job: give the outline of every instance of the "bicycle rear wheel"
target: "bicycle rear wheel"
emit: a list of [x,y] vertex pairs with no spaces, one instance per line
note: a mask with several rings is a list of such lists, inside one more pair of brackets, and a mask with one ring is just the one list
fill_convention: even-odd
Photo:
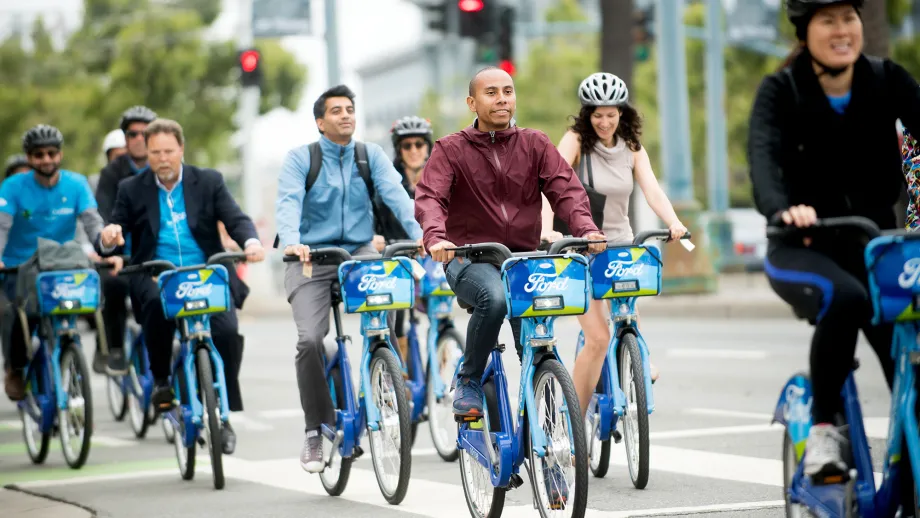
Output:
[[622,419],[624,431],[628,468],[633,485],[638,489],[643,489],[647,486],[649,475],[649,426],[644,373],[640,353],[635,336],[630,333],[625,333],[621,340],[618,353],[619,359],[620,386],[626,396],[626,412]]
[[395,506],[404,499],[409,483],[411,468],[411,453],[410,416],[405,386],[399,361],[388,347],[378,347],[373,353],[370,364],[370,394],[380,413],[379,430],[375,432],[368,429],[369,440],[374,468],[380,490],[387,502]]
[[[463,355],[463,340],[456,329],[449,327],[442,332],[438,340],[436,352],[436,362],[440,372],[428,372],[426,401],[429,427],[433,443],[438,454],[444,461],[452,462],[458,459],[457,438],[457,427],[454,420],[452,408],[454,390],[449,390],[456,367]],[[434,391],[434,377],[440,378],[445,388],[445,394],[439,402]]]
[[[583,518],[585,514],[588,488],[588,461],[584,425],[574,385],[566,369],[557,359],[547,359],[540,364],[534,375],[534,396],[537,418],[543,422],[539,430],[529,430],[531,446],[529,454],[530,462],[530,475],[535,501],[542,517],[556,516],[556,511],[562,511],[562,515],[574,518]],[[540,458],[534,451],[533,438],[534,433],[544,433],[546,446],[544,457]]]
[[196,352],[197,358],[198,381],[200,397],[205,414],[202,421],[205,427],[205,436],[210,456],[213,482],[215,489],[221,489],[226,485],[222,465],[222,452],[221,429],[220,410],[217,404],[217,390],[215,386],[211,360],[208,347],[199,347]]
[[[320,474],[320,480],[327,493],[331,496],[340,496],[348,484],[353,458],[343,458],[339,451],[330,451],[333,443],[323,438],[324,451],[329,451],[329,463]],[[337,409],[344,409],[346,405],[346,396],[341,371],[337,366],[330,370],[329,378],[332,382],[335,390],[335,403]]]
[[61,378],[62,388],[67,398],[67,409],[57,411],[63,453],[67,464],[75,470],[83,466],[89,454],[93,427],[93,411],[90,375],[78,343],[74,341],[66,340],[61,344],[62,349],[60,357]]
[[140,439],[144,438],[152,421],[148,414],[153,404],[149,404],[145,407],[143,404],[143,397],[136,394],[143,394],[143,388],[141,384],[139,374],[145,371],[143,359],[143,350],[134,349],[129,359],[128,374],[125,378],[126,382],[130,384],[130,388],[127,392],[127,400],[131,425],[136,437]]
[[[41,464],[46,460],[49,450],[52,431],[42,432],[41,427],[41,416],[38,421],[25,409],[20,407],[19,412],[22,423],[23,438],[25,443],[28,456],[34,464]],[[47,356],[43,356],[43,365],[34,364],[26,383],[25,399],[20,404],[28,405],[37,415],[42,416],[42,409],[36,396],[41,395],[44,385],[44,379],[49,373]],[[34,394],[33,389],[39,389],[39,394]],[[48,395],[53,398],[53,393]]]

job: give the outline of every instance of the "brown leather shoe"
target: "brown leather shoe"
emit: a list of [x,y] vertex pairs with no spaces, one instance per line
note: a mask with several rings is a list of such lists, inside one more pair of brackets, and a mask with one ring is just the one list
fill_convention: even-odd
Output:
[[7,368],[6,370],[4,386],[6,394],[10,400],[15,401],[23,400],[25,395],[25,384],[22,376],[20,372]]

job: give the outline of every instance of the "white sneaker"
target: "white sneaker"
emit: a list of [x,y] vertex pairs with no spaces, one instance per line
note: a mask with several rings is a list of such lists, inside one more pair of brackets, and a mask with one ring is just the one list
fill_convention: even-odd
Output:
[[324,466],[322,455],[323,437],[318,430],[310,430],[306,435],[303,448],[300,459],[301,466],[306,471],[310,473],[322,473]]
[[804,467],[804,473],[808,476],[836,474],[846,472],[847,466],[842,457],[841,446],[846,443],[846,439],[832,424],[819,424],[811,427],[805,450]]

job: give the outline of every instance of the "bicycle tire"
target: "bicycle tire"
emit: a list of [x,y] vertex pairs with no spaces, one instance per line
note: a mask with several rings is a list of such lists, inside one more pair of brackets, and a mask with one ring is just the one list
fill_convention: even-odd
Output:
[[70,357],[79,378],[78,382],[83,400],[83,431],[79,454],[74,458],[68,453],[69,449],[65,443],[69,435],[69,429],[67,433],[62,432],[66,427],[65,418],[70,415],[72,409],[63,410],[59,410],[58,416],[61,433],[62,449],[66,463],[73,469],[79,469],[86,463],[91,447],[91,440],[93,429],[93,413],[92,392],[90,380],[90,374],[80,348],[78,342],[68,340],[62,343],[61,364],[66,364],[65,359]]
[[[350,474],[353,458],[343,458],[338,452],[334,452],[330,455],[339,455],[339,477],[333,481],[324,476],[328,473],[325,468],[319,475],[322,484],[326,492],[331,496],[340,496],[347,486]],[[336,408],[341,409],[345,408],[346,402],[341,372],[339,367],[333,367],[330,371],[330,377],[335,388],[336,398]]]
[[[618,358],[620,378],[620,386],[626,395],[627,401],[627,412],[623,419],[624,427],[624,443],[627,453],[627,462],[632,483],[638,489],[644,489],[647,485],[649,477],[649,427],[644,373],[640,354],[635,335],[626,332],[621,339],[618,354]],[[636,414],[635,414],[638,448],[637,458],[634,462],[629,452],[633,439],[626,428],[629,415],[629,401],[630,387],[624,387],[624,377],[629,373],[632,379],[632,388],[635,394]],[[629,360],[628,364],[626,360],[627,353]]]
[[[570,376],[564,366],[557,359],[547,359],[538,366],[533,376],[535,392],[540,384],[541,378],[548,370],[557,381],[565,399],[570,416],[579,416],[574,419],[568,419],[574,446],[575,493],[573,501],[571,518],[584,518],[586,511],[588,488],[588,471],[587,446],[584,425],[584,420],[580,418],[581,414],[577,394]],[[540,459],[533,452],[533,447],[531,438],[532,430],[528,430],[528,440],[531,444],[530,453],[530,477],[534,498],[538,500],[539,490],[538,483],[544,483],[543,479],[538,481],[534,473],[534,467]],[[543,518],[549,518],[554,510],[538,505],[539,512]],[[535,394],[535,400],[539,401],[541,395]],[[571,494],[566,499],[566,503],[570,502]]]
[[214,386],[214,376],[208,347],[199,347],[196,352],[197,357],[196,361],[198,373],[198,388],[204,403],[203,408],[206,413],[206,417],[202,421],[207,423],[207,429],[208,435],[207,439],[211,464],[212,478],[215,489],[223,489],[225,482],[222,464],[221,422],[219,418],[219,408],[217,404],[217,390]]
[[[27,453],[33,464],[42,464],[47,458],[50,448],[50,440],[52,436],[52,431],[43,432],[40,430],[41,422],[33,421],[31,415],[23,409],[18,408],[22,425],[22,433],[26,448]],[[47,376],[50,369],[45,368],[43,369],[34,370],[29,374],[33,376],[32,383],[26,383],[25,401],[32,399],[31,403],[33,407],[38,407],[30,387],[43,387],[41,376]],[[38,442],[35,437],[31,437],[29,422],[34,422],[38,431]],[[47,367],[50,363],[45,355],[44,365]],[[38,412],[41,413],[40,407]]]
[[[463,450],[459,450],[458,455],[462,486],[466,503],[471,516],[483,516],[483,518],[499,518],[503,512],[507,490],[507,488],[491,486],[491,478],[487,478],[488,482],[492,488],[491,503],[487,513],[482,511],[474,502],[471,494],[470,481],[467,477],[465,466],[470,463],[475,467],[485,470],[478,460]],[[490,416],[498,414],[498,399],[493,379],[489,378],[483,385],[483,391],[486,402],[482,424],[489,423],[490,433],[501,432],[500,418],[491,419]],[[457,423],[458,434],[463,426],[468,426],[473,423]],[[488,471],[484,476],[489,477]]]
[[[122,376],[106,376],[107,380],[106,385],[107,400],[109,409],[115,421],[119,422],[123,421],[128,409],[127,397],[124,390]],[[120,397],[120,403],[115,400],[116,397]],[[116,396],[116,391],[118,395]]]
[[[432,437],[432,442],[439,457],[446,462],[453,462],[457,460],[459,455],[459,451],[456,444],[456,435],[453,436],[452,447],[444,450],[439,446],[438,441],[435,437],[437,433],[437,419],[432,419],[433,407],[436,403],[434,395],[430,388],[434,386],[432,379],[433,376],[439,376],[443,380],[446,378],[440,373],[436,373],[428,372],[426,377],[427,381],[426,394],[426,403],[428,415],[429,431]],[[436,352],[440,354],[442,348],[447,340],[451,340],[458,345],[462,355],[464,342],[458,331],[452,327],[448,327],[443,330],[438,338]],[[448,376],[453,377],[453,369]],[[449,379],[445,384],[449,388]],[[451,423],[454,422],[451,414]]]
[[[186,380],[184,368],[180,366],[180,370],[172,375],[177,378],[178,385],[178,392],[177,397],[179,404],[169,412],[175,412],[175,416],[180,425],[174,428],[173,434],[174,438],[173,442],[179,467],[181,478],[186,481],[193,480],[195,474],[197,442],[193,440],[187,447],[184,445],[186,433],[185,409],[183,408],[183,404],[190,403],[192,395],[189,392]],[[167,422],[167,425],[173,427],[172,423]]]
[[[152,404],[148,403],[147,408],[144,407],[142,397],[138,397],[132,390],[127,393],[126,399],[129,409],[131,426],[136,438],[141,439],[145,438],[151,421],[148,414]],[[140,379],[138,375],[138,368],[141,367],[141,371],[143,371],[142,361],[139,350],[133,350],[132,355],[131,362],[128,366],[127,382],[132,384],[134,389],[140,389]]]
[[375,361],[383,361],[385,371],[391,379],[396,400],[400,439],[399,451],[400,467],[396,487],[391,494],[385,489],[377,460],[372,433],[368,429],[368,434],[375,474],[382,494],[390,505],[398,505],[405,497],[410,479],[411,470],[410,417],[404,380],[400,363],[389,347],[382,346],[376,348],[373,353],[370,364],[370,372],[373,377]]

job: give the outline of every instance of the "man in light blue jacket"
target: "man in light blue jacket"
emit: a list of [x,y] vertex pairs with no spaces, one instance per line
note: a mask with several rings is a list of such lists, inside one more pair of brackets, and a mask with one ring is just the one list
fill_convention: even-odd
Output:
[[[310,263],[310,249],[331,246],[344,248],[354,255],[372,253],[375,223],[370,189],[376,191],[402,224],[407,234],[421,245],[422,231],[414,217],[414,204],[401,184],[401,177],[379,145],[356,143],[352,138],[355,128],[354,93],[343,84],[325,91],[314,104],[314,114],[321,137],[317,146],[323,161],[312,164],[311,144],[299,147],[288,152],[279,178],[276,212],[279,242],[286,255],[298,255],[303,263]],[[324,373],[324,338],[329,331],[330,297],[332,283],[337,280],[337,266],[316,266],[306,277],[302,263],[286,263],[285,288],[298,331],[296,362],[297,378],[306,425],[306,437],[300,459],[303,469],[314,474],[323,471],[321,424],[335,425],[334,410]],[[362,175],[362,170],[369,173],[367,180]],[[362,157],[361,146],[366,150],[366,157]],[[310,175],[311,165],[318,174]],[[358,164],[363,158],[367,164]]]

